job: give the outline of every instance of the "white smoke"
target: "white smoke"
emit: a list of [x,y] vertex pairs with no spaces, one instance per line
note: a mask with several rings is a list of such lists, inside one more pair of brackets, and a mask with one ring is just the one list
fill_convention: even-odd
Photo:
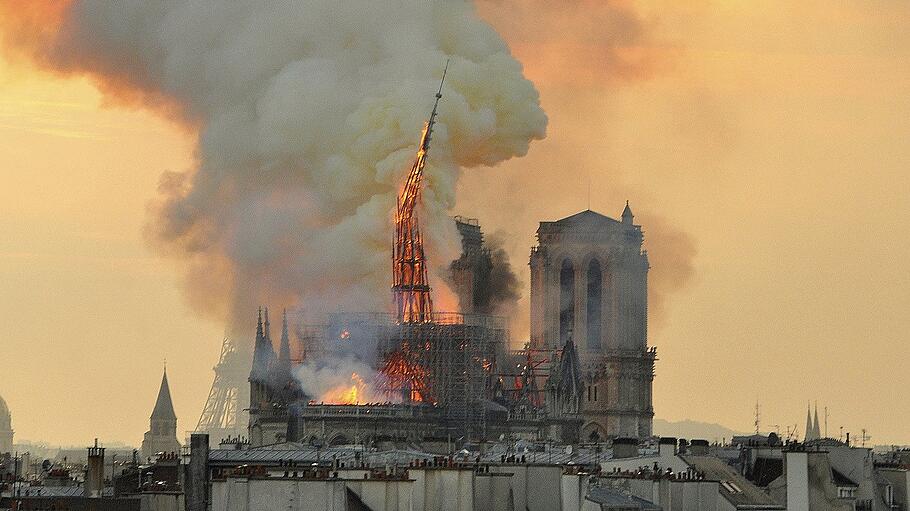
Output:
[[295,375],[301,386],[301,390],[312,400],[316,402],[327,402],[333,404],[363,404],[389,401],[390,397],[377,390],[377,383],[382,377],[379,372],[364,362],[348,356],[327,356],[316,360],[308,359],[296,369]]
[[[160,109],[198,130],[197,166],[184,171],[164,173],[147,231],[156,246],[183,263],[189,299],[201,309],[249,329],[256,304],[271,303],[321,312],[338,308],[384,310],[390,302],[390,245],[395,198],[409,168],[446,59],[452,58],[425,177],[420,218],[431,264],[442,271],[459,253],[458,236],[447,214],[454,203],[455,184],[462,168],[492,165],[527,152],[530,141],[544,137],[547,120],[535,89],[498,34],[477,16],[472,4],[454,1],[374,2],[298,1],[294,2],[132,1],[82,0],[65,7],[57,30],[46,30],[25,44],[37,60],[61,71],[92,74],[112,97]],[[437,289],[445,284],[439,273],[430,276]]]

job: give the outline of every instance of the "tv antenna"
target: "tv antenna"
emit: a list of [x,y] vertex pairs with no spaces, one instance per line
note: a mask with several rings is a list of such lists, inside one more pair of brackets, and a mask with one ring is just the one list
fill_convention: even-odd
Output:
[[829,415],[828,408],[826,405],[824,408],[824,424],[825,430],[824,437],[828,439],[828,421]]
[[758,435],[760,434],[760,407],[759,402],[760,401],[756,400],[755,411],[754,423],[755,429],[755,434]]

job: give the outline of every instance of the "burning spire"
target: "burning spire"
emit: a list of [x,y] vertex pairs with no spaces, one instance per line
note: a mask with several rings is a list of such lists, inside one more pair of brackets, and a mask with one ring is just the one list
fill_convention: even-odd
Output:
[[427,274],[427,268],[422,239],[415,211],[430,141],[448,65],[447,61],[432,110],[428,120],[423,129],[415,160],[404,188],[398,198],[395,222],[395,238],[393,248],[393,292],[398,322],[403,323],[428,322],[432,320],[432,302]]

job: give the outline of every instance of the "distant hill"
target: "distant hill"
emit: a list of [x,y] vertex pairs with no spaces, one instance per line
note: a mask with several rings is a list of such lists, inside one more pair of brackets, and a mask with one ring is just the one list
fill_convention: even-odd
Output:
[[708,423],[689,420],[684,420],[675,422],[658,419],[653,419],[653,429],[654,435],[690,439],[705,439],[711,442],[722,442],[725,438],[728,443],[734,435],[747,435],[750,433],[738,432],[718,424]]

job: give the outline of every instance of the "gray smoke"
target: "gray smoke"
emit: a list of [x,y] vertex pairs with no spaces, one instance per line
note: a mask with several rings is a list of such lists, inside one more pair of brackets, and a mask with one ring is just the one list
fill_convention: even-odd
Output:
[[[458,236],[447,215],[454,202],[455,185],[462,168],[492,165],[527,152],[531,140],[543,138],[547,121],[535,90],[501,38],[476,15],[473,5],[461,2],[252,2],[102,1],[84,0],[66,4],[48,2],[21,16],[11,9],[5,22],[10,35],[6,42],[55,70],[93,76],[110,98],[157,109],[198,131],[195,168],[164,173],[147,228],[153,246],[182,263],[188,297],[197,308],[248,330],[255,304],[269,303],[311,311],[385,309],[390,301],[390,243],[395,199],[409,167],[446,59],[452,59],[425,178],[420,217],[431,263],[442,268],[458,255]],[[36,32],[34,13],[44,8],[57,12]],[[431,274],[437,289],[445,281]]]

